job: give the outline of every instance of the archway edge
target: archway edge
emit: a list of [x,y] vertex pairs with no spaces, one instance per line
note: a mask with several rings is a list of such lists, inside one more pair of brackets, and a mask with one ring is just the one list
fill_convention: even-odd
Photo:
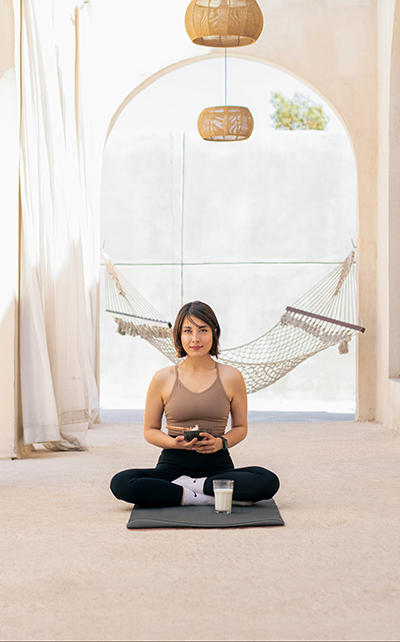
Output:
[[[195,63],[217,58],[224,57],[224,51],[215,51],[202,55],[183,59],[161,69],[150,76],[132,90],[121,103],[113,115],[109,123],[104,143],[105,144],[120,115],[127,105],[141,92],[161,78],[170,73],[176,70]],[[256,62],[277,69],[303,83],[319,96],[328,104],[340,121],[345,131],[350,143],[355,163],[357,164],[357,160],[352,137],[346,122],[337,106],[322,93],[320,89],[308,80],[285,67],[262,57],[240,52],[229,52],[229,57],[249,60],[251,62]]]
[[[380,152],[381,140],[387,137],[386,128],[382,133],[378,119],[381,76],[381,67],[387,69],[389,43],[393,26],[392,8],[398,0],[389,0],[336,2],[332,0],[322,3],[317,0],[285,0],[285,7],[265,0],[258,0],[262,10],[268,12],[262,38],[246,50],[257,55],[249,58],[281,70],[303,82],[326,100],[343,124],[355,158],[358,192],[357,216],[359,221],[357,233],[359,288],[359,307],[367,332],[358,340],[357,359],[357,420],[367,421],[375,419],[377,402],[377,284],[378,194],[378,176],[377,159]],[[172,70],[214,54],[199,57],[195,48],[183,38],[175,40],[173,50],[166,49],[155,58],[144,82],[136,86],[126,78],[123,89],[114,103],[109,95],[102,108],[101,145],[111,131],[119,114],[133,96],[157,79]],[[147,37],[145,42],[126,39],[125,58],[131,60],[140,52],[144,56],[152,42]],[[160,3],[162,17],[166,15],[173,4],[177,19],[181,20],[182,7],[188,4],[180,1],[175,3]],[[387,227],[387,206],[383,198],[384,223]],[[101,42],[101,56],[111,57]],[[152,10],[149,3],[144,3],[149,16]],[[114,80],[113,66],[106,66]],[[387,272],[382,270],[382,279],[386,282]],[[133,86],[135,94],[127,94]],[[164,61],[172,63],[164,68]],[[123,58],[119,52],[118,62]],[[385,173],[383,181],[389,180]],[[378,64],[380,54],[382,65]]]

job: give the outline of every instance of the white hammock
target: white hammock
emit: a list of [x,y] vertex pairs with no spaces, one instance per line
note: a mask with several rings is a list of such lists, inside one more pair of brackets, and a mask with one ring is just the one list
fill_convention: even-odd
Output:
[[[336,344],[341,354],[348,353],[348,343],[356,333],[366,331],[358,322],[355,254],[353,250],[347,258],[305,295],[287,308],[277,324],[260,337],[245,345],[221,351],[218,361],[238,368],[243,374],[248,394],[258,391],[274,383],[308,358]],[[106,311],[113,315],[118,326],[117,331],[122,335],[139,336],[146,340],[175,364],[179,362],[172,340],[172,327],[120,272],[113,264],[106,253],[102,250],[106,268]]]

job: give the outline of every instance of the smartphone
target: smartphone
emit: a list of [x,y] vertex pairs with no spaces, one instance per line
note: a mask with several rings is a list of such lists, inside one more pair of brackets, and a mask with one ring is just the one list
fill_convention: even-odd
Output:
[[200,441],[205,438],[203,437],[205,436],[200,436],[200,430],[184,430],[183,433],[184,438],[187,442],[192,441],[192,439],[196,438]]

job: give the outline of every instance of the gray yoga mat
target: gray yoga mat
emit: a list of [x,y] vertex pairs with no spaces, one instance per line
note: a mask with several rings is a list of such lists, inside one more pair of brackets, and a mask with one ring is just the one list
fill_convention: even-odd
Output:
[[258,502],[250,506],[232,506],[231,514],[216,514],[213,506],[190,506],[159,508],[146,508],[134,506],[127,524],[127,529],[172,528],[229,528],[284,525],[284,522],[273,499]]

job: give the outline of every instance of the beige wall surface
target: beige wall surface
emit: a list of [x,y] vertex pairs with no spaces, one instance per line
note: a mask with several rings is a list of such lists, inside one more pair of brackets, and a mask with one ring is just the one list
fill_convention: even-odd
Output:
[[395,0],[380,0],[378,29],[379,37],[379,120],[380,128],[379,151],[379,200],[378,219],[379,227],[378,302],[377,315],[379,327],[378,342],[378,392],[377,419],[399,430],[400,422],[400,263],[399,241],[400,227],[399,221],[400,201],[399,177],[400,173],[400,74],[400,3]]
[[389,332],[388,353],[389,365],[388,373],[390,378],[388,382],[389,392],[388,402],[383,420],[400,432],[400,250],[400,154],[400,5],[400,1],[396,2],[393,31],[391,66],[390,98],[389,113],[390,117],[389,126],[389,266]]
[[16,74],[14,44],[14,12],[12,0],[3,0],[0,4],[0,173],[1,180],[0,199],[0,209],[2,224],[0,262],[0,384],[0,457],[9,457],[15,455],[15,433],[17,421],[17,391],[16,387],[17,365],[17,317],[19,241],[18,243],[18,123],[19,99]]

